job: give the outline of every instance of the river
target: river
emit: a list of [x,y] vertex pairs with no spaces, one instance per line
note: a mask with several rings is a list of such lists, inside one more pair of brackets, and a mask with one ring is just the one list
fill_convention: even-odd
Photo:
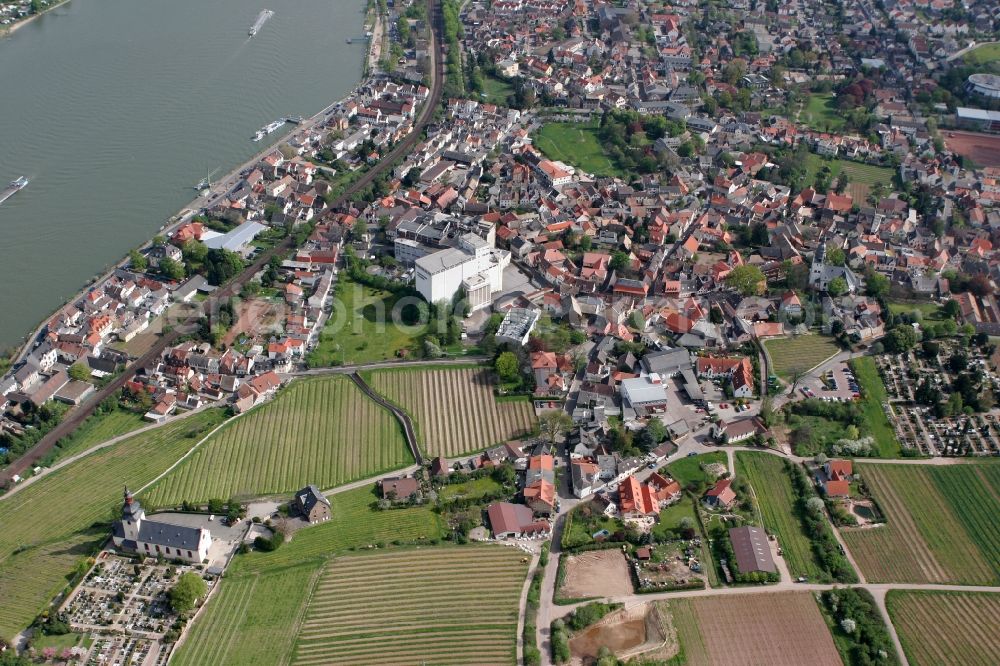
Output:
[[[256,130],[276,118],[291,115],[310,116],[347,94],[359,80],[367,45],[345,41],[363,34],[364,0],[73,0],[0,39],[0,187],[22,174],[32,179],[30,185],[0,205],[0,349],[20,342],[38,323],[91,279],[151,236],[197,194],[191,187],[214,169],[218,178],[291,130],[291,125],[256,144],[250,140]],[[252,40],[246,32],[264,7],[276,12]]]

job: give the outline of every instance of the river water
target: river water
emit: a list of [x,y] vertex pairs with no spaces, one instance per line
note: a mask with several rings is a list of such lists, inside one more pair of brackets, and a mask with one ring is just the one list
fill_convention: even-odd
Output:
[[[22,174],[32,179],[30,185],[0,205],[0,348],[18,343],[37,324],[96,275],[150,237],[197,194],[191,187],[214,169],[220,177],[287,132],[277,131],[259,144],[249,140],[257,129],[281,116],[310,116],[349,92],[359,79],[366,49],[363,43],[347,44],[346,39],[362,35],[364,0],[73,0],[0,39],[0,187]],[[246,32],[264,7],[276,12],[252,40]]]

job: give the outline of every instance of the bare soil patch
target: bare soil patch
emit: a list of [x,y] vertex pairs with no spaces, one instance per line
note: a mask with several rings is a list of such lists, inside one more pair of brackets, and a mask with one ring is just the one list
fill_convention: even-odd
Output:
[[1000,135],[991,135],[968,132],[953,131],[945,134],[945,142],[948,149],[962,156],[970,159],[979,166],[1000,166]]
[[660,604],[643,604],[614,612],[570,640],[571,662],[573,666],[594,664],[601,647],[607,647],[620,659],[627,659],[642,654],[645,658],[665,661],[677,654],[679,648],[676,633],[671,623],[670,615]]
[[616,550],[588,551],[578,555],[565,555],[565,579],[560,591],[561,597],[576,599],[582,598],[618,596],[632,594],[633,590],[627,561],[622,553]]
[[698,626],[707,654],[706,661],[691,659],[689,664],[704,663],[710,666],[730,666],[734,664],[767,664],[771,666],[838,666],[842,663],[829,631],[811,594],[790,592],[786,593],[766,593],[732,596],[703,597],[692,600],[698,620]]

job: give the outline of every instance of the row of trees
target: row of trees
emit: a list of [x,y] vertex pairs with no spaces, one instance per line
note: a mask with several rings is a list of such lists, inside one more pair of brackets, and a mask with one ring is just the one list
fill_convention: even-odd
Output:
[[857,576],[845,555],[840,552],[839,545],[826,518],[824,502],[816,494],[804,470],[790,461],[784,460],[785,468],[791,479],[795,502],[794,509],[802,523],[805,532],[811,542],[816,563],[836,581],[844,583],[857,583]]

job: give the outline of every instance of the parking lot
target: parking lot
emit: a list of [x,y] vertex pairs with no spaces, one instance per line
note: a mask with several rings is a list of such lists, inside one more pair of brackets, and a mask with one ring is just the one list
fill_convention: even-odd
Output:
[[816,398],[828,401],[849,401],[860,397],[858,386],[852,373],[846,362],[839,362],[818,377],[811,376],[801,379],[797,392],[801,397]]

